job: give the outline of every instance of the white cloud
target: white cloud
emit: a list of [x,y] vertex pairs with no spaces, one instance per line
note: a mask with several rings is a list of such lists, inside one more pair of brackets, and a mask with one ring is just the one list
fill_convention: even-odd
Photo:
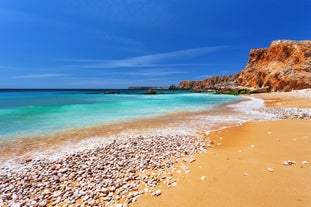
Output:
[[207,74],[205,75],[201,75],[200,78],[210,78],[216,75]]
[[187,73],[187,72],[183,70],[179,70],[163,69],[148,69],[146,70],[140,70],[133,72],[128,72],[125,74],[129,75],[146,76],[162,76],[178,74],[183,74]]
[[163,66],[163,62],[165,61],[183,58],[195,57],[204,55],[222,50],[227,48],[227,46],[216,46],[212,47],[204,47],[194,48],[183,50],[179,50],[170,52],[153,54],[149,55],[139,56],[130,58],[115,60],[106,60],[100,62],[97,60],[93,62],[95,63],[89,64],[72,65],[69,67],[88,68],[120,68],[143,67],[148,67]]
[[0,65],[0,70],[14,70],[18,69],[18,68],[10,66]]
[[27,74],[29,75],[14,76],[10,78],[15,79],[28,79],[41,78],[45,78],[60,77],[69,76],[72,74]]

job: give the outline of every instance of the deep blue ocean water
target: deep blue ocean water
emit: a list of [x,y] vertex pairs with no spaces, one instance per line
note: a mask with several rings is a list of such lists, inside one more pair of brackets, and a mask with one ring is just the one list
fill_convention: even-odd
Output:
[[[20,136],[32,136],[52,133],[74,128],[89,127],[100,124],[129,120],[137,118],[145,118],[164,114],[172,112],[205,110],[217,105],[237,100],[240,97],[225,95],[216,95],[208,93],[192,93],[188,91],[176,91],[162,90],[164,94],[150,95],[143,94],[146,90],[129,90],[123,89],[121,90],[0,90],[0,139],[11,139]],[[107,91],[117,91],[121,94],[103,94]],[[156,91],[161,93],[161,90]]]

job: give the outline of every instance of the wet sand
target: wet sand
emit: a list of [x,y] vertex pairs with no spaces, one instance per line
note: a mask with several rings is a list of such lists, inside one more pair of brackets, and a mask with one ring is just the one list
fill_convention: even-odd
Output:
[[[182,176],[174,174],[180,180],[176,187],[168,189],[164,184],[158,187],[163,192],[161,196],[157,197],[146,195],[140,198],[133,206],[213,206],[243,206],[247,207],[252,206],[302,206],[300,207],[310,206],[311,200],[311,120],[280,120],[276,121],[270,121],[250,122],[243,125],[225,129],[211,133],[206,139],[210,139],[215,143],[213,148],[209,148],[207,153],[196,155],[196,162],[189,164],[190,173]],[[266,94],[256,95],[254,96],[266,100],[266,106],[293,107],[310,108],[310,96],[306,96],[306,93],[285,93],[276,93],[272,94]],[[284,165],[283,162],[288,160],[295,161],[297,164],[289,165]]]

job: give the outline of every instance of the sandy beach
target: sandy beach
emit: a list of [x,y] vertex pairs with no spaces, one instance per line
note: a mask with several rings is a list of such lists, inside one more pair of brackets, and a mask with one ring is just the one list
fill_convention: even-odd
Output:
[[242,1],[224,1],[104,0],[85,1],[81,0],[50,1],[0,0],[0,40],[1,44],[0,71],[0,207],[311,207],[311,0],[293,1]]
[[[4,173],[0,174],[0,206],[95,206],[202,206],[308,206],[311,202],[311,156],[310,152],[311,142],[311,126],[309,106],[311,96],[310,90],[301,92],[264,94],[245,97],[251,100],[217,107],[210,111],[191,114],[173,114],[148,120],[140,120],[130,123],[119,124],[103,133],[123,135],[129,138],[120,140],[115,136],[107,141],[100,138],[83,140],[90,135],[103,135],[102,127],[76,131],[66,137],[61,137],[54,142],[59,146],[82,142],[86,147],[52,159],[45,154],[44,158],[34,159],[36,156],[21,160],[21,169],[2,169]],[[47,141],[46,149],[54,146],[53,142]],[[265,101],[266,109],[260,106],[261,100]],[[259,108],[252,111],[253,104],[259,104]],[[207,120],[218,120],[216,125]],[[71,137],[76,137],[73,142],[67,142]],[[39,142],[32,146],[44,146]]]
[[[164,185],[160,186],[162,193],[160,197],[144,196],[137,201],[133,206],[246,206],[302,206],[300,207],[310,206],[311,200],[311,150],[311,120],[274,120],[272,121],[263,121],[246,123],[241,126],[232,127],[211,133],[207,138],[214,142],[214,147],[208,149],[207,153],[195,156],[196,161],[189,166],[190,173],[183,176],[176,176],[180,178],[177,186],[169,189]],[[268,107],[275,106],[286,108],[290,107],[309,108],[311,102],[310,93],[296,93],[279,93],[255,95],[255,97],[263,99]]]

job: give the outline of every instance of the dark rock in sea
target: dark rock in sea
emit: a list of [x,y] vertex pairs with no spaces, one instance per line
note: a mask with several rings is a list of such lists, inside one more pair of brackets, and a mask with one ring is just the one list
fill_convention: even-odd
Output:
[[153,95],[157,94],[156,90],[155,92],[151,87],[147,92],[143,93],[149,95]]
[[178,88],[175,84],[171,84],[173,85],[170,85],[168,89],[171,90],[177,90]]
[[104,92],[104,94],[120,94],[120,92],[116,91],[106,91],[108,92]]

